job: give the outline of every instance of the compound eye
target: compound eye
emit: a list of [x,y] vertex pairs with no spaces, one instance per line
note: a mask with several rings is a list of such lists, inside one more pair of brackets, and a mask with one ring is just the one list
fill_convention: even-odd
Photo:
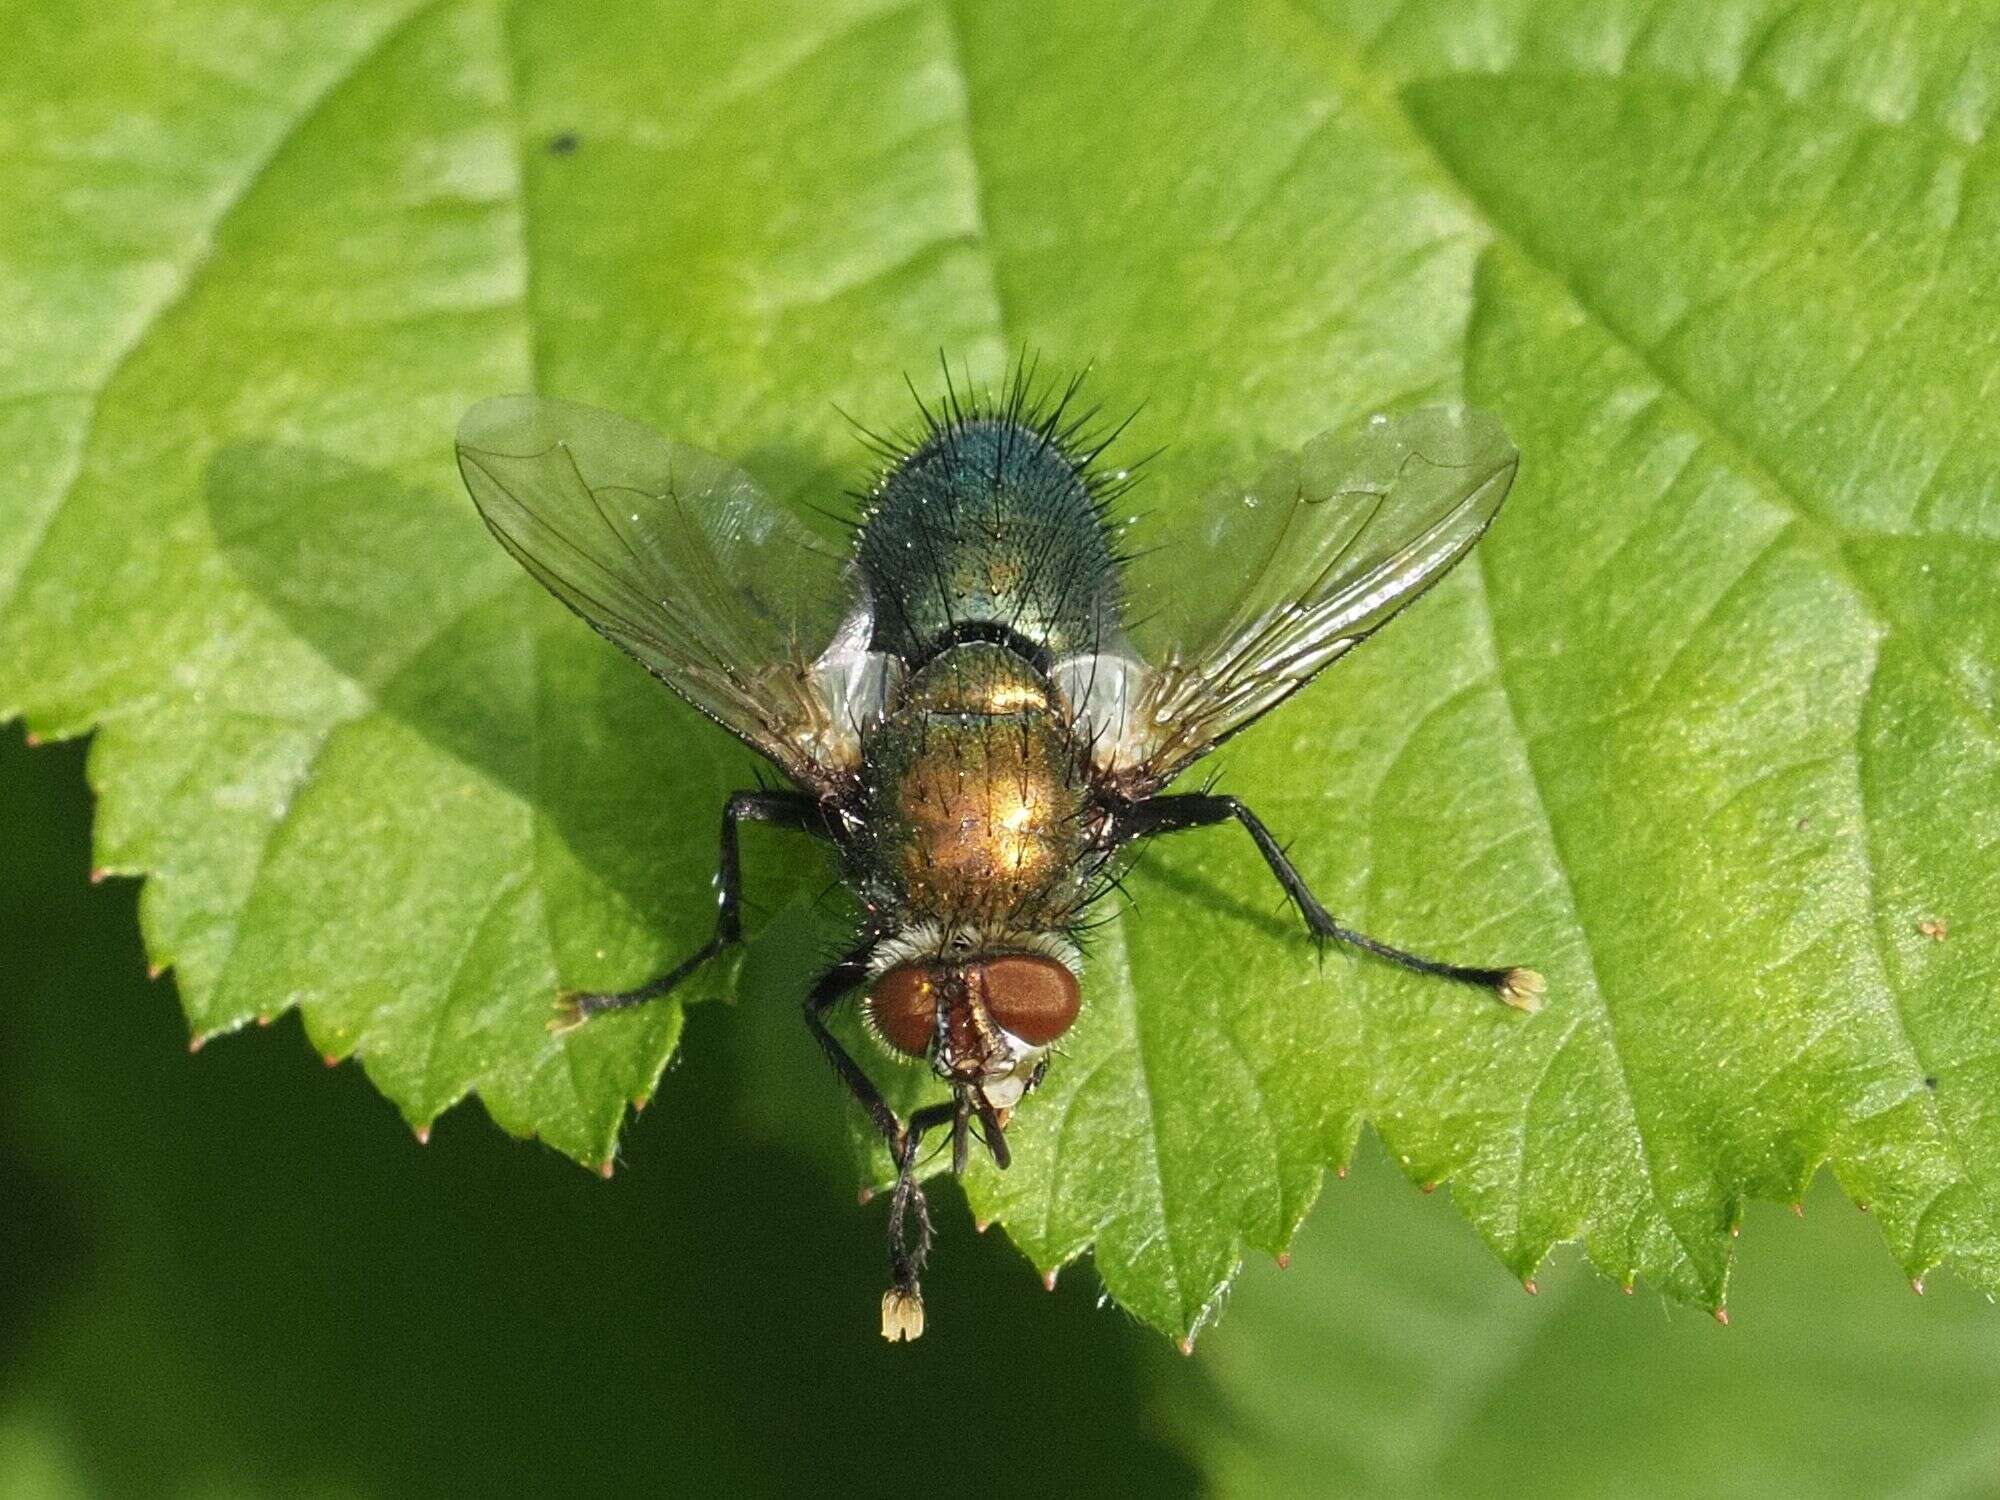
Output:
[[1037,954],[1006,954],[973,965],[968,977],[980,993],[986,1009],[996,1023],[1031,1046],[1046,1046],[1059,1038],[1073,1025],[1081,1005],[1078,981],[1065,964]]
[[936,1034],[936,1017],[941,995],[933,970],[929,965],[905,964],[888,970],[875,983],[866,1001],[868,1016],[876,1032],[893,1048],[911,1057],[925,1057]]

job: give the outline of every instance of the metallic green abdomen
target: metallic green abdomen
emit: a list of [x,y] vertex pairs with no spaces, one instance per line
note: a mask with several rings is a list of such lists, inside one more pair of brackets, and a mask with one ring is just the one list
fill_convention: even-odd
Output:
[[1000,646],[977,643],[950,648],[908,680],[893,711],[871,736],[866,757],[866,825],[874,831],[860,874],[864,893],[946,927],[994,928],[1058,923],[1080,906],[1098,863],[1086,857],[1088,793],[1061,709],[1041,674],[1018,655]]
[[1004,630],[1048,661],[1094,650],[1117,633],[1118,597],[1114,556],[1098,504],[1076,463],[1051,436],[1014,420],[998,417],[968,420],[939,431],[891,470],[878,487],[861,533],[857,557],[876,603],[874,646],[912,661],[926,660],[944,645]]

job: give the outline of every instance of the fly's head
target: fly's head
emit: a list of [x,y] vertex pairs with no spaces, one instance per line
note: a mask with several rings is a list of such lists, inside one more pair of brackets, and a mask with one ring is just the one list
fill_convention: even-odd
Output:
[[1054,1044],[1072,1027],[1081,1005],[1073,951],[1058,940],[1042,939],[1041,949],[993,947],[975,942],[902,957],[890,943],[889,961],[878,973],[866,1001],[866,1016],[875,1034],[896,1053],[924,1061],[953,1090],[953,1168],[963,1170],[968,1130],[974,1120],[999,1165],[1009,1162],[1003,1133],[1015,1105],[1040,1081]]

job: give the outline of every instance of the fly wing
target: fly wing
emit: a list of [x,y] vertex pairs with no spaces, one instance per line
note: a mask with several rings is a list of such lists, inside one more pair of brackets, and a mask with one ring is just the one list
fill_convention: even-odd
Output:
[[515,395],[482,401],[461,421],[456,449],[462,476],[485,522],[504,547],[550,592],[700,710],[717,720],[808,788],[822,789],[852,766],[862,720],[879,709],[889,663],[867,652],[869,614],[844,557],[767,498],[750,478],[721,460],[609,412],[557,400]]
[[1091,674],[1100,707],[1115,709],[1118,723],[1097,725],[1100,760],[1134,796],[1163,786],[1183,768],[1275,706],[1410,603],[1462,558],[1492,521],[1514,478],[1519,455],[1494,418],[1462,408],[1432,408],[1372,418],[1356,433],[1327,433],[1274,460],[1254,486],[1213,492],[1189,532],[1142,553],[1130,567],[1129,631],[1139,659]]

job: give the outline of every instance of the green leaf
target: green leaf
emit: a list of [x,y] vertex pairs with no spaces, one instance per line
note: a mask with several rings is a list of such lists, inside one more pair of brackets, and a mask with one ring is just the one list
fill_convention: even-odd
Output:
[[[297,1006],[322,1053],[355,1057],[417,1129],[471,1091],[505,1127],[608,1165],[627,1103],[650,1094],[681,1033],[678,1003],[605,1020],[562,1042],[542,1031],[553,987],[639,982],[705,936],[715,808],[753,763],[536,591],[484,535],[450,468],[451,429],[475,398],[530,387],[627,411],[742,464],[785,499],[823,504],[866,470],[834,407],[892,426],[940,345],[987,379],[1023,344],[1058,366],[1093,360],[1110,410],[1146,401],[1130,451],[1168,443],[1145,503],[1171,511],[1214,476],[1368,410],[1460,396],[1503,415],[1525,455],[1516,494],[1473,560],[1394,628],[1224,755],[1225,786],[1261,810],[1333,910],[1412,948],[1548,971],[1548,1009],[1529,1021],[1466,992],[1338,959],[1318,967],[1246,842],[1220,829],[1162,845],[1095,948],[1074,1045],[1014,1124],[1015,1168],[975,1170],[968,1193],[1047,1269],[1090,1249],[1110,1294],[1155,1327],[1187,1335],[1212,1315],[1246,1248],[1279,1251],[1366,1118],[1413,1179],[1453,1181],[1458,1205],[1517,1275],[1572,1238],[1611,1276],[1719,1306],[1745,1200],[1796,1197],[1822,1162],[1867,1203],[1909,1275],[1947,1261],[2000,1288],[2000,961],[2000,501],[1996,499],[2000,182],[1986,138],[2000,59],[1988,8],[1970,4],[1515,5],[909,6],[423,5],[338,1],[284,22],[228,7],[36,7],[0,72],[11,165],[0,181],[0,423],[13,454],[0,507],[0,705],[48,736],[92,731],[100,864],[143,876],[148,951],[173,967],[197,1039]],[[818,890],[823,871],[772,836],[747,851],[760,915]],[[805,983],[752,951],[759,1000]]]
[[1217,1496],[1301,1495],[1594,1497],[1609,1494],[1698,1494],[1749,1499],[1780,1493],[1969,1496],[1991,1488],[1991,1428],[2000,1390],[1993,1363],[1993,1313],[1987,1299],[1949,1277],[1917,1298],[1883,1265],[1876,1230],[1828,1184],[1808,1195],[1803,1224],[1773,1205],[1751,1210],[1729,1328],[1645,1294],[1628,1298],[1575,1263],[1547,1268],[1533,1297],[1498,1273],[1444,1200],[1413,1195],[1371,1148],[1345,1183],[1330,1189],[1294,1249],[1289,1270],[1254,1266],[1231,1298],[1229,1317],[1193,1360],[1159,1377],[1175,1432]]

